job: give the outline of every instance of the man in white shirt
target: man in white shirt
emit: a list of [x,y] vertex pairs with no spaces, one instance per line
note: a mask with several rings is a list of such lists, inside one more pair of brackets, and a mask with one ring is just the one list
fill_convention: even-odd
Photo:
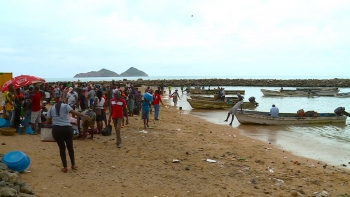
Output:
[[271,117],[278,118],[279,116],[279,110],[273,103],[271,110],[270,108],[270,113]]
[[227,122],[230,115],[232,115],[232,117],[231,121],[229,125],[231,126],[234,119],[234,116],[238,109],[240,108],[242,112],[243,97],[241,96],[237,97],[239,98],[239,101],[232,107],[228,113],[228,115],[226,119],[226,120],[223,121]]
[[70,87],[69,90],[68,94],[67,92],[66,102],[69,106],[70,105],[74,110],[76,105],[77,105],[78,99],[78,94],[74,91],[73,87]]

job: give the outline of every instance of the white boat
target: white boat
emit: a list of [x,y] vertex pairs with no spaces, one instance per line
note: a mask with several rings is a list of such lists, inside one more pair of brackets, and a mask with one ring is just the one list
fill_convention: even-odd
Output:
[[296,90],[309,91],[307,90],[316,91],[325,91],[334,90],[338,90],[338,87],[297,87]]
[[324,90],[312,91],[309,93],[308,91],[296,90],[275,90],[261,89],[261,91],[264,95],[265,96],[275,96],[300,97],[320,96],[334,96],[334,94],[339,92],[339,90],[338,89],[330,90]]
[[344,98],[350,97],[350,92],[346,92],[348,93],[335,93],[334,95],[335,97]]
[[235,115],[238,121],[242,124],[250,124],[273,125],[289,125],[312,124],[335,124],[339,123],[344,124],[346,123],[347,116],[338,116],[334,113],[319,113],[320,116],[314,117],[298,117],[296,113],[279,113],[279,117],[278,118],[274,118],[270,116],[269,112],[249,111],[243,111],[243,114],[241,111],[237,111]]

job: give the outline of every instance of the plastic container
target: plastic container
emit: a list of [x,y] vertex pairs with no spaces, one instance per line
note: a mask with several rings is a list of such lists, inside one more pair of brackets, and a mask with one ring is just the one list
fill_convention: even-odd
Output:
[[10,127],[10,125],[9,121],[3,118],[0,118],[0,128],[4,127],[5,128]]
[[6,164],[8,168],[15,171],[22,172],[28,168],[30,164],[30,158],[24,153],[20,151],[14,150],[16,151],[11,151],[2,156],[2,163]]
[[145,93],[143,96],[145,99],[151,102],[153,101],[153,98],[152,94],[148,93]]
[[29,134],[33,134],[33,131],[31,127],[29,126],[27,127],[26,128],[26,133]]
[[26,127],[22,126],[20,126],[19,128],[18,126],[17,132],[22,135],[25,135],[26,133]]

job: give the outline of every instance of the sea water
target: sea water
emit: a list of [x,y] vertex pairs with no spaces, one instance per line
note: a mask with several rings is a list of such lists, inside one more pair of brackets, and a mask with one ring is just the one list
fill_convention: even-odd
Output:
[[[326,125],[319,124],[313,125],[282,125],[277,126],[259,125],[246,125],[240,124],[235,118],[232,127],[240,130],[241,134],[261,140],[278,146],[283,149],[298,155],[324,162],[337,166],[350,163],[350,118],[348,118],[346,124]],[[286,112],[296,113],[300,108],[306,111],[313,110],[319,113],[332,113],[334,109],[341,106],[346,108],[350,112],[350,98],[324,97],[314,97],[310,98],[304,97],[267,97],[263,95],[260,89],[265,87],[240,87],[225,87],[225,90],[243,89],[246,90],[244,101],[247,101],[249,97],[254,96],[259,105],[255,110],[260,111],[269,111],[273,103],[279,108],[280,113]],[[192,109],[187,100],[187,95],[185,91],[182,95],[180,91],[181,99],[177,105],[185,112],[200,117],[212,123],[223,125],[228,125],[228,123],[223,121],[227,116],[228,110],[208,110]],[[340,92],[350,92],[350,88],[340,88]],[[279,89],[279,87],[267,87],[264,89]]]

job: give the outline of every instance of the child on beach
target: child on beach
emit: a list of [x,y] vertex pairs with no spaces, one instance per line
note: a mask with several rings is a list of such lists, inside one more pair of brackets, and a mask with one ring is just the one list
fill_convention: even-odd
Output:
[[149,106],[150,102],[144,98],[142,98],[142,119],[144,123],[144,129],[148,128],[149,126],[148,124],[149,120],[149,116],[150,110]]

